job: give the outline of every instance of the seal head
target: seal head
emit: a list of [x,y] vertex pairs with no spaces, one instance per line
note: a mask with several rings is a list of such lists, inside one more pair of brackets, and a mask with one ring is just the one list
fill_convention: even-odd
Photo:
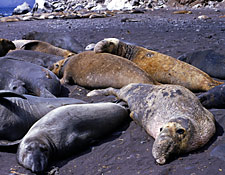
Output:
[[187,152],[187,148],[189,150],[191,146],[190,146],[193,135],[195,135],[191,133],[195,132],[194,127],[189,119],[185,118],[176,118],[172,119],[161,128],[160,127],[160,132],[155,141],[153,145],[152,154],[158,164],[165,164],[169,157],[173,157],[170,155],[176,155],[174,154],[180,153]]

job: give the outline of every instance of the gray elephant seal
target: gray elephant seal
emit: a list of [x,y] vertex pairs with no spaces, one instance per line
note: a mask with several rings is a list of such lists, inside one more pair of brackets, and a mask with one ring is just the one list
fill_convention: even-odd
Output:
[[3,56],[4,56],[11,50],[17,49],[16,48],[13,42],[9,40],[0,38],[0,57]]
[[207,91],[212,88],[218,85],[223,84],[223,82],[220,82],[213,79],[207,74],[199,69],[191,65],[179,60],[169,56],[141,47],[135,45],[127,44],[115,38],[108,38],[101,41],[96,44],[94,50],[96,53],[100,53],[105,52],[110,53],[124,57],[134,62],[135,63],[157,81],[164,84],[172,84],[181,85],[193,91]]
[[3,71],[10,72],[15,78],[20,80],[25,83],[25,87],[29,93],[38,96],[46,97],[50,97],[54,98],[60,94],[61,90],[61,85],[59,80],[56,75],[47,69],[43,67],[24,61],[18,60],[15,58],[7,56],[0,58],[0,67],[1,71]]
[[189,90],[184,87],[177,85],[158,85],[136,84],[131,84],[119,89],[109,88],[102,90],[93,90],[86,95],[90,96],[102,94],[108,95],[112,94],[128,103],[131,113],[130,115],[132,119],[141,125],[146,131],[150,135],[155,139],[152,151],[153,156],[159,164],[165,164],[168,159],[173,155],[191,151],[203,146],[208,142],[215,132],[215,122],[213,114],[203,107],[197,97]]
[[92,142],[102,137],[111,133],[119,126],[128,118],[128,114],[127,110],[123,107],[117,104],[111,103],[97,103],[95,104],[90,104],[70,105],[58,108],[52,111],[47,114],[33,125],[28,132],[24,137],[21,142],[18,148],[17,155],[17,159],[19,163],[26,168],[31,170],[34,172],[40,172],[44,171],[48,164],[50,160],[57,157],[68,156],[77,151],[88,145]]
[[8,53],[7,56],[15,58],[19,60],[27,61],[28,62],[39,65],[39,66],[43,66],[43,67],[47,68],[56,62],[63,59],[63,57],[55,55],[45,53],[31,50],[16,50]]
[[34,123],[46,114],[52,110],[58,107],[67,105],[72,104],[83,104],[87,102],[72,98],[45,98],[19,94],[9,91],[1,90],[0,93],[0,146],[7,146],[17,144],[20,140],[26,133],[33,124]]
[[[156,84],[157,82],[149,76],[141,69],[132,62],[121,57],[106,53],[101,53],[97,54],[92,51],[86,51],[69,58],[67,62],[59,62],[63,64],[62,70],[63,68],[63,78],[60,80],[62,84],[68,83],[75,84],[89,88],[102,88],[111,87],[120,88],[130,83],[143,83]],[[60,71],[60,69],[57,70]]]
[[82,45],[73,37],[68,33],[58,33],[42,32],[32,31],[34,32],[30,32],[23,36],[22,38],[28,40],[39,40],[50,43],[51,44],[57,47],[68,50],[74,53],[78,53],[83,51],[84,50]]

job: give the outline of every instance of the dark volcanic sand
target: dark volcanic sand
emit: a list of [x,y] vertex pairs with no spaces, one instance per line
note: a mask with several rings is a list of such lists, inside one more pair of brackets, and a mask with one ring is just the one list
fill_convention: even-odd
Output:
[[[0,23],[0,38],[6,38],[12,40],[17,39],[21,39],[23,35],[31,31],[35,31],[58,32],[58,33],[67,32],[71,33],[71,37],[75,37],[84,46],[90,43],[98,41],[108,37],[116,37],[125,41],[139,45],[176,57],[184,53],[192,51],[210,48],[220,53],[225,54],[225,18],[219,18],[225,14],[225,10],[216,11],[214,10],[203,10],[193,11],[193,14],[174,14],[169,10],[158,10],[156,11],[150,11],[143,14],[125,14],[107,18],[90,19],[50,20],[20,22],[8,23]],[[224,132],[225,126],[225,110],[221,109],[211,109],[210,111],[214,114],[217,122],[217,132],[206,146],[194,152],[175,158],[165,165],[160,166],[155,163],[151,153],[152,146],[154,139],[147,135],[143,129],[132,121],[128,121],[112,135],[99,142],[89,149],[65,159],[55,162],[49,166],[49,170],[54,174],[54,170],[61,175],[75,174],[78,175],[105,175],[109,174],[118,175],[182,175],[210,175],[214,174],[225,175],[225,136]],[[0,175],[17,174],[33,174],[16,163],[16,148],[0,148]],[[68,86],[71,92],[68,96],[83,99],[89,102],[106,101],[113,101],[116,99],[112,96],[108,97],[96,97],[88,98],[84,95],[89,91],[79,86]],[[141,21],[137,22],[120,22],[125,18],[134,18]],[[203,20],[197,19],[201,15],[207,15],[211,19]]]

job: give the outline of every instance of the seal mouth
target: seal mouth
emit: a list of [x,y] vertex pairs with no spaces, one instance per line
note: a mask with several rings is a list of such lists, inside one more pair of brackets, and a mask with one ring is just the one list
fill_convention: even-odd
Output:
[[166,159],[163,155],[162,157],[156,159],[156,162],[161,165],[162,165],[166,163]]

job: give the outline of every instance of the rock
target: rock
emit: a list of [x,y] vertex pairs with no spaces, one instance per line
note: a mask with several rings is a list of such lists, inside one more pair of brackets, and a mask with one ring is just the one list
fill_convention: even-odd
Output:
[[24,2],[22,5],[18,5],[15,9],[14,8],[13,15],[15,15],[25,14],[31,11],[31,9],[28,3]]
[[35,0],[35,3],[32,10],[33,12],[44,13],[49,13],[53,11],[53,7],[51,3],[52,2],[50,2],[47,0]]

